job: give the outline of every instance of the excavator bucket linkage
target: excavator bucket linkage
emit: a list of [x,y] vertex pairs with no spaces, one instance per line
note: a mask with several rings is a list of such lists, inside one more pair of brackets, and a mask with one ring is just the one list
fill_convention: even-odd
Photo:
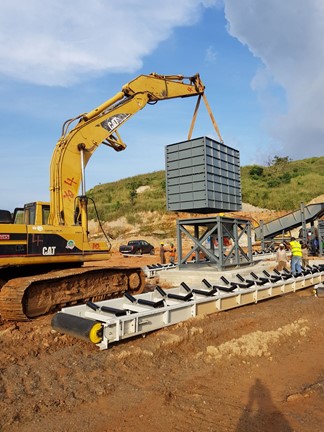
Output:
[[89,301],[86,305],[68,307],[55,314],[52,320],[52,327],[59,332],[69,334],[96,344],[102,350],[107,349],[109,344],[115,342],[163,328],[186,320],[196,316],[222,311],[249,304],[306,288],[315,288],[324,282],[324,265],[307,267],[300,275],[294,276],[286,270],[282,273],[278,272],[273,273],[263,272],[260,276],[251,271],[249,279],[237,274],[235,280],[229,281],[226,277],[221,277],[221,283],[214,284],[203,278],[200,287],[190,287],[183,281],[179,287],[165,290],[158,286],[151,292],[135,295],[126,292],[123,298],[113,299],[94,303]]

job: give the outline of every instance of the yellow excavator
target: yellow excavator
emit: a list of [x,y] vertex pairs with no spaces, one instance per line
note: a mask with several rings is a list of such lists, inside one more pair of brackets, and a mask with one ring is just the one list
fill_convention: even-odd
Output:
[[118,132],[119,127],[148,104],[153,104],[161,100],[197,96],[197,102],[187,139],[190,139],[201,98],[203,99],[220,140],[222,141],[218,128],[207,101],[199,74],[187,78],[181,75],[164,76],[153,73],[149,75],[141,75],[122,87],[120,92],[93,110],[66,121],[62,129],[62,135],[55,146],[50,166],[50,202],[35,202],[26,204],[23,208],[16,208],[13,213],[6,210],[0,210],[0,313],[2,320],[24,320],[42,315],[63,306],[70,305],[89,300],[97,301],[121,295],[126,291],[141,293],[145,286],[145,277],[141,268],[96,266],[82,265],[87,262],[100,261],[109,259],[111,246],[108,237],[103,241],[90,241],[88,227],[88,199],[85,188],[85,167],[96,149],[103,143],[119,152],[126,148]]

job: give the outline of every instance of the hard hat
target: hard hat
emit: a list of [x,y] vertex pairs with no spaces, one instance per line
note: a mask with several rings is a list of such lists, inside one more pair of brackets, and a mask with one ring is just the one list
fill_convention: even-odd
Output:
[[282,244],[281,242],[279,246],[284,246],[283,242]]
[[159,244],[164,245],[164,243],[162,242]]

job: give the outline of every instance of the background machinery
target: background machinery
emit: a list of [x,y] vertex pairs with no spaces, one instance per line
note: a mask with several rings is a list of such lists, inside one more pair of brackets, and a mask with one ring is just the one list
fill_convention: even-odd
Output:
[[125,150],[126,146],[122,141],[118,132],[119,127],[148,104],[167,99],[197,96],[198,98],[188,137],[190,139],[201,97],[203,97],[216,131],[220,137],[218,129],[204,94],[204,87],[198,74],[191,77],[150,74],[139,76],[124,86],[120,92],[93,110],[66,121],[63,126],[62,135],[55,147],[50,166],[50,202],[35,202],[26,204],[23,208],[16,208],[13,214],[5,210],[0,210],[0,312],[2,319],[23,320],[41,315],[62,306],[72,305],[85,300],[98,301],[117,296],[129,291],[135,294],[143,291],[145,283],[145,276],[140,268],[116,268],[100,266],[83,266],[84,263],[109,259],[111,246],[108,238],[104,241],[90,241],[88,227],[88,199],[85,188],[85,168],[96,149],[103,143],[117,151]]

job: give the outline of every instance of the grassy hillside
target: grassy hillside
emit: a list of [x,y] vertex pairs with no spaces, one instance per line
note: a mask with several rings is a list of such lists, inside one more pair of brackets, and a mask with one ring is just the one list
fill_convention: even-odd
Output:
[[[132,224],[136,222],[136,214],[140,212],[152,212],[157,211],[162,212],[166,212],[165,181],[165,171],[159,171],[140,175],[120,180],[116,182],[108,183],[99,185],[90,190],[87,195],[95,201],[98,212],[102,221],[110,221],[115,220],[122,216],[126,217],[128,223]],[[90,205],[90,217],[95,217],[94,212]],[[140,191],[142,186],[143,192]]]
[[[241,167],[242,194],[243,202],[256,206],[276,210],[293,210],[300,207],[301,202],[307,203],[312,199],[324,193],[324,157],[312,158],[296,161],[291,161],[287,158],[276,157],[266,166],[256,165]],[[166,212],[165,181],[165,171],[160,171],[141,175],[120,180],[116,182],[101,184],[88,191],[88,196],[94,199],[101,220],[108,221],[115,220],[122,216],[126,216],[127,222],[132,224],[136,222],[139,212]],[[90,216],[95,217],[94,209],[90,208]]]
[[289,161],[288,158],[281,158],[275,157],[267,167],[255,165],[242,167],[241,171],[242,189],[242,201],[257,206],[275,210],[292,210],[300,207],[300,202],[307,202],[320,195],[324,194],[324,157],[311,158],[297,161]]

